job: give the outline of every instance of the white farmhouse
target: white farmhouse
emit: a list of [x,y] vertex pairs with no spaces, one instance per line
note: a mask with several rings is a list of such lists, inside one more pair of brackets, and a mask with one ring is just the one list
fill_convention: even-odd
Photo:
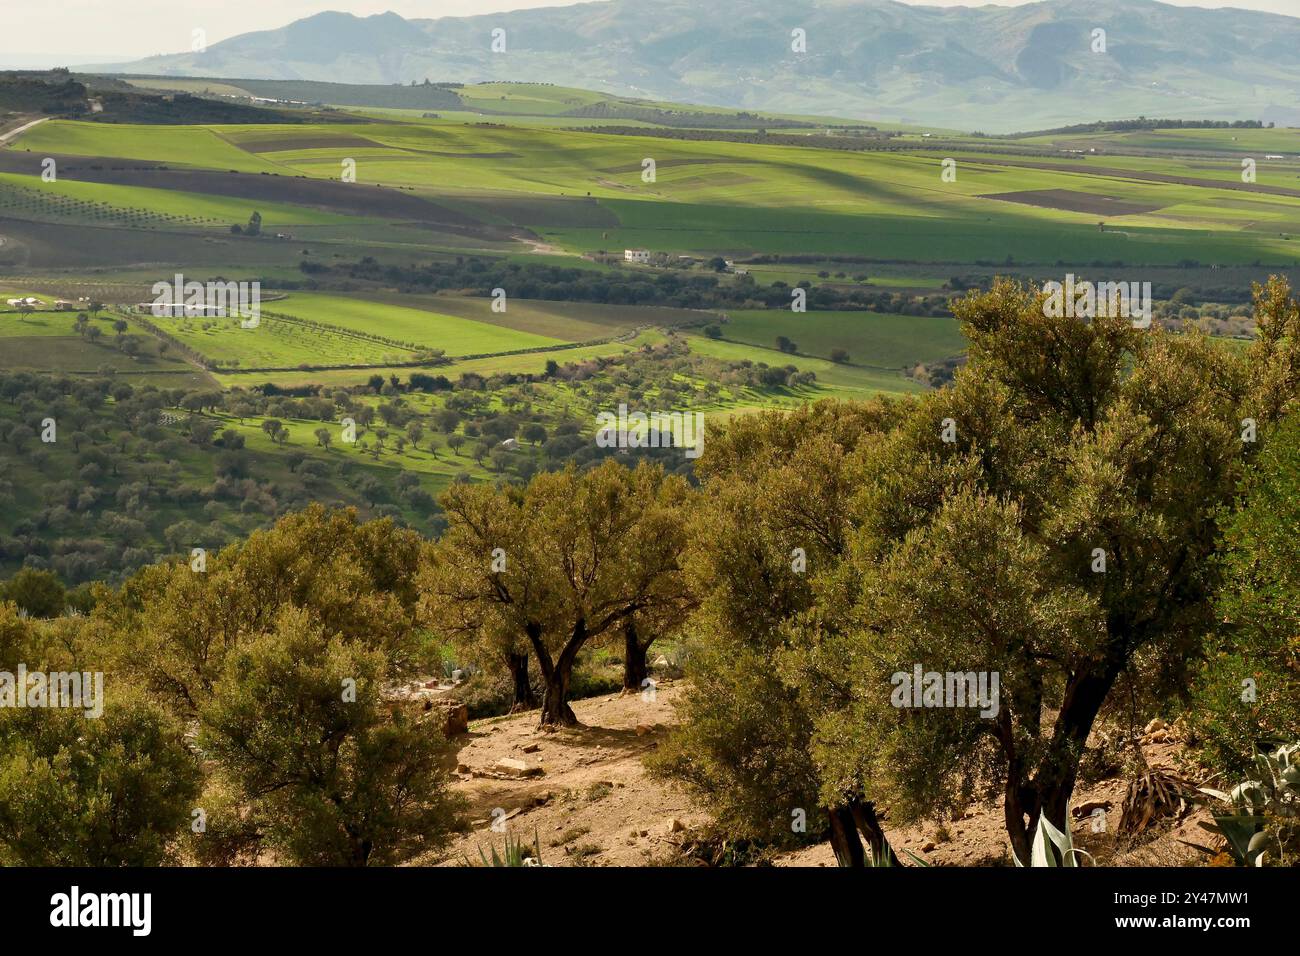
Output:
[[624,261],[643,264],[648,264],[650,260],[650,254],[649,250],[643,249],[625,249],[624,254]]

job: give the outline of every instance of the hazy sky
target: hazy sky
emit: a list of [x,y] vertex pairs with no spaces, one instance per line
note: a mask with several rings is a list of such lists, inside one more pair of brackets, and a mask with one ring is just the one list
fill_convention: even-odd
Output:
[[[392,11],[409,18],[430,18],[536,7],[564,5],[564,0],[0,0],[0,20],[5,26],[0,42],[0,62],[28,55],[60,54],[70,58],[108,56],[123,58],[188,51],[193,29],[204,28],[209,44],[245,32],[274,28],[324,10],[340,10],[362,15]],[[1236,7],[1300,15],[1300,0],[1165,0],[1179,6]],[[978,6],[982,3],[957,0],[904,0],[910,3],[945,6]],[[1003,5],[1020,5],[1034,0],[996,0]]]

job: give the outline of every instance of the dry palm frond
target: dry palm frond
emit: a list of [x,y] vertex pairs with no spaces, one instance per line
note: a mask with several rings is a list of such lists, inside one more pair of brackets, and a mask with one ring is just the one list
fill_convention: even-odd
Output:
[[1156,820],[1164,816],[1182,817],[1187,811],[1196,789],[1193,784],[1170,770],[1160,767],[1148,767],[1131,781],[1124,800],[1119,828],[1119,833],[1134,836],[1140,834],[1150,827]]

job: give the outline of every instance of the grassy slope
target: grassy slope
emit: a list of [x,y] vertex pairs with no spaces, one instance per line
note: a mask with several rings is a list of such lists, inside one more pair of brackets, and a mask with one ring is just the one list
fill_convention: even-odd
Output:
[[796,343],[800,354],[828,359],[833,349],[842,348],[848,350],[851,363],[879,369],[901,369],[958,355],[965,349],[965,342],[954,319],[862,312],[816,312],[793,314],[782,311],[743,311],[728,312],[729,321],[723,328],[724,338],[772,349],[777,335],[786,335]]
[[[1276,233],[1300,230],[1300,199],[1070,172],[1007,167],[998,155],[962,155],[956,183],[940,180],[942,154],[851,152],[475,125],[369,123],[347,127],[347,135],[371,140],[375,146],[316,147],[311,139],[338,134],[338,127],[222,127],[208,139],[152,141],[148,129],[112,127],[99,140],[76,124],[54,122],[35,129],[39,148],[136,156],[146,151],[169,162],[202,161],[221,169],[233,151],[260,166],[269,165],[285,173],[337,178],[343,159],[355,159],[359,180],[469,199],[498,193],[488,207],[574,250],[645,245],[664,250],[809,252],[934,261],[1110,261],[1170,264],[1189,257],[1213,262],[1294,261],[1296,247]],[[1097,230],[1099,215],[986,200],[988,194],[1038,189],[1064,189],[1160,207],[1151,214],[1114,218],[1107,232]],[[537,207],[512,209],[508,194],[597,199],[612,222],[572,222],[573,205],[564,207],[569,221],[549,224]],[[251,155],[236,146],[269,138],[303,141],[304,148]],[[1199,175],[1195,162],[1169,159],[1161,168],[1175,175]],[[655,183],[641,182],[641,162],[650,156],[659,164]]]

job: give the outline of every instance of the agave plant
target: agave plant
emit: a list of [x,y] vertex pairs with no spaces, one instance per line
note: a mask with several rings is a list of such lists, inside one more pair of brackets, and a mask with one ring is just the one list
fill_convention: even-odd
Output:
[[525,867],[542,866],[539,836],[535,829],[535,840],[531,847],[525,843],[522,838],[513,838],[507,833],[502,851],[499,853],[495,845],[490,846],[490,857],[484,853],[483,848],[479,846],[479,854],[484,867]]
[[[1048,821],[1045,814],[1040,814],[1031,845],[1030,867],[1078,867],[1075,854],[1086,857],[1095,864],[1095,859],[1086,851],[1074,847],[1068,828],[1063,832]],[[1013,852],[1012,857],[1017,867],[1027,866]],[[1066,820],[1070,816],[1067,806]],[[1056,852],[1052,852],[1052,846]]]
[[454,658],[448,657],[443,657],[440,662],[441,666],[441,676],[446,681],[452,680],[454,672],[458,669],[458,665]]
[[[1213,813],[1213,824],[1200,824],[1204,828],[1223,837],[1234,860],[1241,866],[1263,866],[1272,856],[1285,865],[1289,848],[1300,835],[1300,742],[1280,747],[1272,754],[1262,753],[1255,756],[1258,778],[1245,781],[1229,792],[1203,787],[1200,792],[1228,806],[1229,812]],[[1191,844],[1204,851],[1213,853],[1208,848]]]
[[[888,840],[881,834],[879,847],[870,851],[865,857],[866,865],[873,868],[886,867],[894,867],[897,859]],[[928,868],[932,865],[907,849],[903,849],[903,853],[919,866]]]

